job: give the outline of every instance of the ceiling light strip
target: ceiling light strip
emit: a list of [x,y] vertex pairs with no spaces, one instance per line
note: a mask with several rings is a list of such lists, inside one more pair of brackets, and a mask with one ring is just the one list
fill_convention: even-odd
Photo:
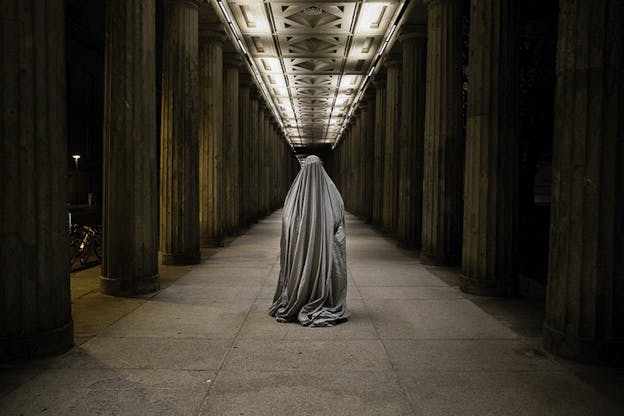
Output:
[[233,36],[236,44],[242,53],[247,64],[251,69],[255,79],[259,87],[274,115],[283,133],[287,140],[291,145],[291,149],[293,147],[285,128],[284,123],[268,91],[268,89],[255,64],[248,54],[247,49],[243,40],[242,35],[239,35],[240,31],[236,26],[234,22],[230,17],[230,13],[222,0],[216,0],[216,1],[224,19],[226,20],[229,30]]
[[372,63],[370,68],[365,78],[360,86],[359,90],[343,122],[337,137],[331,148],[335,149],[342,137],[355,110],[359,104],[359,102],[379,65],[379,64],[388,45],[390,44],[397,29],[409,4],[409,1],[404,1],[400,10],[396,15],[394,22],[385,38],[383,43],[380,49]]

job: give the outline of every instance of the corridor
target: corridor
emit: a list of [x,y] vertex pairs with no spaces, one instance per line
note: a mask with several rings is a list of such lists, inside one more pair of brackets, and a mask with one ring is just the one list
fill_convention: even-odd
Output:
[[246,233],[225,243],[225,248],[202,250],[202,264],[191,266],[160,266],[162,289],[155,294],[136,298],[115,298],[97,292],[97,268],[72,275],[72,301],[77,346],[61,356],[3,368],[0,380],[0,412],[3,416],[24,415],[313,415],[602,415],[624,415],[623,373],[556,360],[541,352],[542,304],[516,299],[479,298],[459,292],[457,269],[422,267],[415,251],[405,251],[353,216],[347,218],[349,285],[348,304],[353,316],[348,322],[331,328],[305,328],[295,324],[280,324],[267,315],[279,270],[280,210],[251,227]]

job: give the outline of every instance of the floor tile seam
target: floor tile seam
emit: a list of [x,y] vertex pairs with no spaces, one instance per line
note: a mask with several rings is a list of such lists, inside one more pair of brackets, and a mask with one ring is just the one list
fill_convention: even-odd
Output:
[[383,337],[379,339],[387,341],[417,342],[467,342],[465,341],[474,342],[497,342],[497,343],[501,342],[521,344],[527,345],[532,345],[532,343],[524,342],[524,339],[519,337],[520,338],[444,338],[430,337],[426,338],[402,337],[395,338],[389,337]]
[[[254,306],[260,296],[261,288],[258,288],[256,297],[252,303],[250,304],[246,314],[236,333],[221,360],[219,367],[215,373],[213,381],[209,386],[195,413],[197,416],[201,416],[202,410],[209,398],[211,392],[219,377],[223,371],[225,366],[228,361],[233,349],[242,330],[248,320]],[[266,280],[277,260],[274,260],[264,278]]]
[[[395,381],[399,387],[402,398],[406,401],[413,416],[416,416],[422,412],[417,412],[417,406],[410,399],[408,390],[401,381],[397,372],[394,364],[391,359],[385,344],[381,338],[381,335],[376,323],[373,319],[367,304],[363,298],[362,303],[369,319],[372,323],[373,327],[378,339],[377,340],[381,345],[387,362],[394,376]],[[361,292],[358,284],[357,283],[357,279],[354,279],[354,283],[360,294]],[[351,267],[347,264],[348,271],[352,273]]]
[[71,302],[74,303],[72,302],[78,301],[85,297],[89,295],[94,294],[100,293],[99,287],[94,289],[88,290],[88,291],[74,298],[71,298]]
[[18,383],[14,383],[14,387],[7,390],[0,394],[0,402],[6,397],[7,397],[23,386],[31,382],[35,379],[43,375],[46,369],[36,368],[14,368],[15,371],[21,370],[22,373],[25,370],[30,370],[36,373],[28,377],[25,381]]
[[[279,340],[288,342],[299,341],[308,343],[311,342],[348,342],[375,341],[379,341],[379,338],[374,337],[366,338],[365,337],[359,338],[346,338],[342,339],[328,338],[290,338],[286,337]],[[274,336],[270,338],[266,337],[249,337],[245,336],[240,338],[240,341],[262,341],[275,340]]]
[[60,366],[54,366],[42,368],[41,371],[59,371],[63,370],[81,371],[108,370],[112,371],[125,370],[130,370],[135,371],[139,370],[152,371],[181,371],[188,372],[192,371],[199,372],[211,372],[215,373],[218,369],[215,367],[200,368],[174,367],[149,367],[117,366],[112,366],[86,366],[82,367]]
[[234,337],[213,337],[185,336],[180,337],[162,336],[130,336],[110,335],[104,334],[99,338],[114,339],[125,339],[148,340],[160,339],[175,340],[183,340],[220,341],[231,341]]

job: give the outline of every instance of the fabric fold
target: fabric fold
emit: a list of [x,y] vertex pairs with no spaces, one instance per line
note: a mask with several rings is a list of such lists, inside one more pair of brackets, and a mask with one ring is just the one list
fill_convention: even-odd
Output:
[[283,210],[280,246],[280,273],[273,301],[269,313],[281,322],[292,322],[297,321],[306,326],[330,326],[348,319],[349,315],[346,304],[347,284],[346,251],[346,236],[344,220],[344,205],[340,193],[323,168],[321,160],[316,156],[308,156],[293,183],[286,197]]

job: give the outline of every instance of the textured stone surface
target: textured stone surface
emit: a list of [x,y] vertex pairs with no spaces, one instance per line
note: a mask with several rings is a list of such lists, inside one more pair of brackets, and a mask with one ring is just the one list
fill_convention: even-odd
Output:
[[[214,263],[207,257],[201,265],[163,268],[161,280],[165,288],[155,295],[135,300],[139,307],[121,312],[117,319],[96,328],[97,334],[63,356],[4,369],[0,377],[0,407],[5,415],[46,414],[252,415],[298,414],[395,415],[495,414],[533,416],[568,414],[616,416],[624,410],[621,372],[598,367],[590,369],[553,360],[539,350],[539,339],[516,329],[541,318],[541,309],[517,299],[511,306],[500,298],[480,298],[480,304],[458,289],[458,270],[425,268],[405,251],[394,246],[352,215],[347,216],[349,271],[349,307],[353,315],[348,322],[329,328],[311,328],[277,322],[267,314],[278,271],[280,214],[273,214],[215,252],[231,260]],[[92,311],[102,311],[126,300],[99,294],[87,304]],[[87,301],[87,274],[81,273],[77,278],[75,306]],[[374,286],[368,285],[361,270],[376,270]],[[85,318],[76,315],[76,322],[83,328]],[[97,286],[97,270],[89,275]],[[376,260],[381,267],[370,267]]]
[[470,26],[470,62],[466,136],[464,210],[461,289],[466,292],[483,295],[501,295],[515,292],[516,282],[513,275],[513,255],[517,204],[518,126],[519,108],[518,37],[519,25],[517,2],[505,0],[474,0],[471,5],[471,21],[481,22]]
[[549,350],[565,356],[593,359],[617,359],[624,363],[624,311],[623,246],[624,178],[622,167],[624,118],[623,44],[624,7],[621,2],[608,0],[594,2],[586,1],[562,1],[560,6],[555,107],[549,268],[545,330],[545,346]]
[[198,50],[198,7],[195,1],[176,0],[167,2],[165,31],[164,35],[161,132],[160,195],[160,248],[163,264],[195,264],[200,262],[199,239],[199,157],[199,131]]
[[400,135],[401,105],[401,70],[402,60],[390,56],[386,64],[387,69],[386,90],[384,143],[383,184],[383,209],[382,207],[383,231],[389,235],[395,236],[397,231],[397,213],[399,170],[399,162],[400,158],[399,154],[402,150],[399,146]]
[[403,29],[400,38],[402,49],[401,107],[401,122],[399,138],[399,168],[397,214],[397,236],[399,241],[406,246],[413,248],[420,247],[422,231],[422,192],[423,170],[425,98],[426,80],[426,25],[408,26]]
[[201,40],[199,64],[200,76],[200,109],[202,115],[200,119],[199,156],[200,172],[199,185],[200,201],[199,205],[200,227],[200,238],[202,246],[214,246],[223,244],[224,233],[224,216],[225,194],[223,147],[224,147],[223,104],[223,42],[225,37],[218,26],[206,25],[203,21],[200,32]]
[[62,1],[47,0],[42,2],[2,2],[1,32],[0,45],[3,57],[0,66],[0,87],[2,94],[0,101],[0,173],[2,193],[0,200],[0,286],[0,361],[8,355],[37,355],[58,352],[69,348],[72,343],[72,324],[70,302],[68,253],[69,248],[67,232],[68,222],[66,205],[68,164],[66,130],[64,6]]
[[428,0],[427,61],[424,148],[422,240],[421,258],[430,264],[451,265],[459,264],[461,255],[463,174],[463,148],[461,112],[461,35],[460,0]]
[[155,5],[154,1],[135,0],[131,2],[113,1],[107,3],[107,23],[105,75],[103,182],[104,193],[103,220],[103,251],[101,289],[103,293],[126,296],[158,290],[158,144],[156,140],[156,74]]

